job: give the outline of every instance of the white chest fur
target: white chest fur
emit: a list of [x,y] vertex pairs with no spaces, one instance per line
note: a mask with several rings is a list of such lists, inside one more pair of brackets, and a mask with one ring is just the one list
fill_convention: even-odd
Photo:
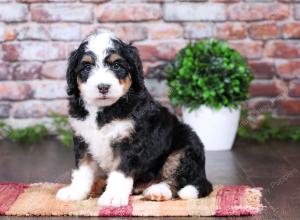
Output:
[[98,128],[96,121],[96,112],[90,112],[90,113],[85,120],[79,120],[74,118],[70,118],[70,123],[76,135],[83,137],[85,141],[88,145],[88,149],[94,159],[98,162],[100,166],[104,171],[109,172],[113,170],[118,165],[120,158],[114,157],[113,150],[111,146],[113,141],[117,141],[129,136],[133,132],[134,128],[134,124],[132,120],[126,119],[118,120],[114,120],[100,128]]

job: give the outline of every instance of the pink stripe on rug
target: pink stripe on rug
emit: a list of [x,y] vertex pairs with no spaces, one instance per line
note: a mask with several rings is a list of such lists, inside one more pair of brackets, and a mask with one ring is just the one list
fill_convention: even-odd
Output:
[[29,186],[28,184],[24,184],[8,183],[0,183],[0,215],[4,215],[6,212],[16,200],[20,194],[24,191],[24,189],[28,188]]
[[216,212],[216,216],[234,216],[245,215],[249,213],[243,213],[241,209],[241,200],[245,193],[247,186],[224,186],[217,194],[217,206],[218,208]]
[[107,216],[105,217],[129,217],[133,216],[133,208],[131,202],[132,204],[131,197],[129,200],[129,205],[125,206],[117,207],[101,207],[99,212],[99,216],[103,217]]

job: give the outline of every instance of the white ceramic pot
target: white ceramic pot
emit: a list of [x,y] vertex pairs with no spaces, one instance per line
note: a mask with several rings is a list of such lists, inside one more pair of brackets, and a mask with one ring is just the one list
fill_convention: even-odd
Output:
[[187,108],[183,108],[183,118],[184,122],[191,126],[198,135],[203,143],[206,150],[211,151],[225,150],[229,150],[232,148],[236,135],[239,122],[240,114],[240,108],[236,109],[231,109],[224,107],[219,110],[215,110],[209,107],[203,105],[197,109],[189,112]]

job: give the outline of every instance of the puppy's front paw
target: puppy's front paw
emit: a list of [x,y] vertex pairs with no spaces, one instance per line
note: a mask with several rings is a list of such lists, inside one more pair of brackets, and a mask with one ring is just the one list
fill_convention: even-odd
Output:
[[86,198],[88,193],[84,192],[79,192],[81,191],[77,189],[79,188],[72,187],[71,185],[66,187],[65,187],[61,189],[57,192],[56,197],[58,200],[67,201],[75,201],[82,200]]
[[100,197],[98,200],[98,205],[103,206],[112,206],[117,207],[124,206],[128,205],[129,195],[128,195],[124,193],[116,192],[105,191]]

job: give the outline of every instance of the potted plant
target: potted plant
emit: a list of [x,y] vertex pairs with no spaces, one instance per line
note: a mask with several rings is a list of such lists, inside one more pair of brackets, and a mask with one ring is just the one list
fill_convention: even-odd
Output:
[[236,51],[230,48],[225,42],[209,39],[198,42],[190,43],[176,55],[176,57],[169,63],[165,69],[169,91],[170,100],[173,104],[182,106],[183,120],[193,128],[203,142],[206,150],[227,150],[231,149],[235,138],[239,121],[241,104],[247,99],[249,85],[253,77],[245,59]]

